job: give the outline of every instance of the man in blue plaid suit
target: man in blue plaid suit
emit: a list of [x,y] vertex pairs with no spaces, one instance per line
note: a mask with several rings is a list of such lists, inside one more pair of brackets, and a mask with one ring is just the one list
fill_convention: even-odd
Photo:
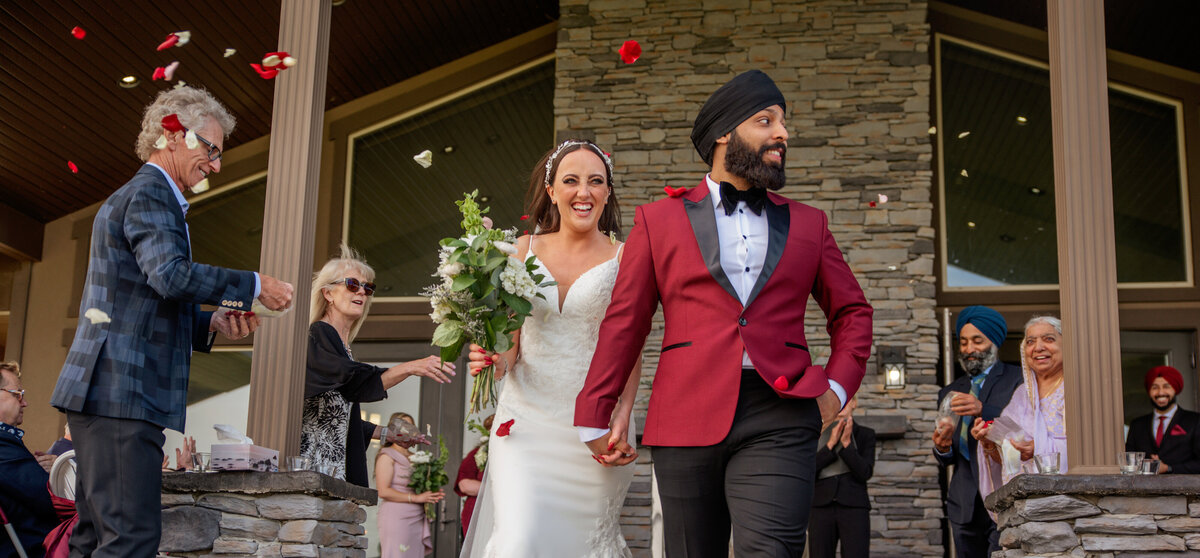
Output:
[[[50,403],[65,412],[73,435],[78,467],[76,501],[80,521],[71,538],[71,557],[155,557],[161,533],[160,493],[163,427],[183,431],[191,351],[210,349],[216,331],[232,338],[244,338],[258,327],[260,319],[231,313],[227,310],[249,311],[255,298],[274,311],[290,306],[293,286],[256,272],[231,270],[192,262],[183,192],[205,182],[208,174],[220,171],[222,145],[235,125],[232,115],[206,91],[186,87],[163,92],[146,110],[137,142],[137,155],[147,164],[102,204],[93,224],[88,268],[76,334]],[[200,311],[199,303],[220,306],[217,312]]]

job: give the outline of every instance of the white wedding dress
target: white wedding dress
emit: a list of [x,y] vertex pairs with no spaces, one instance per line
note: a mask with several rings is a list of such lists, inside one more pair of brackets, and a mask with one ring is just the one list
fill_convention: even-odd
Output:
[[[534,298],[532,313],[521,329],[519,358],[505,379],[498,401],[483,484],[461,557],[481,558],[626,558],[632,556],[620,531],[619,514],[634,471],[633,465],[605,468],[594,460],[573,425],[575,400],[582,387],[596,346],[600,325],[609,304],[619,265],[616,257],[583,273],[566,293],[560,313],[557,285],[539,289],[546,299]],[[509,420],[513,421],[509,436],[496,437],[496,429]],[[539,258],[541,273],[553,279]]]

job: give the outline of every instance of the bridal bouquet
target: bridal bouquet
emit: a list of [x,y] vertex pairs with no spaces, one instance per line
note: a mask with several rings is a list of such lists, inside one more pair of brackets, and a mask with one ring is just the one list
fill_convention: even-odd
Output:
[[[421,294],[429,297],[433,310],[430,316],[438,326],[433,334],[432,344],[441,348],[440,354],[443,361],[456,360],[465,344],[474,342],[488,351],[499,353],[512,347],[512,333],[519,329],[532,310],[531,298],[544,296],[536,290],[555,283],[541,283],[546,277],[533,272],[536,268],[532,255],[523,262],[509,257],[516,254],[516,229],[495,230],[485,226],[483,215],[488,209],[481,209],[475,199],[478,192],[474,191],[456,202],[462,215],[463,237],[443,239],[440,243],[439,264],[435,277],[442,279],[439,283],[426,288]],[[470,412],[474,414],[491,403],[495,396],[494,366],[488,366],[474,378],[470,400]]]
[[[409,486],[417,494],[439,490],[449,483],[449,476],[445,469],[448,453],[443,437],[438,435],[439,449],[438,456],[434,457],[430,452],[422,450],[412,452],[408,458],[412,466]],[[436,512],[433,504],[426,503],[424,507],[425,514],[430,520],[434,519]]]

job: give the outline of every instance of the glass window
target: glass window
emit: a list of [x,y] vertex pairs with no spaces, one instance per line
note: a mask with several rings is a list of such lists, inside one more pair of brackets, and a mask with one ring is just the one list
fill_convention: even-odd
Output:
[[[453,202],[476,188],[497,227],[518,227],[531,168],[549,147],[554,137],[553,115],[554,63],[548,62],[449,101],[427,111],[352,138],[347,242],[362,253],[377,272],[378,296],[415,296],[433,281],[439,240],[461,234],[461,217]],[[426,150],[433,151],[432,166],[423,169],[412,157]]]
[[[1049,74],[1046,67],[939,37],[940,124],[937,130],[941,151],[945,252],[945,286],[951,288],[1054,286],[1058,280]],[[1109,95],[1117,272],[1120,283],[1180,283],[1189,281],[1181,165],[1180,104],[1119,86],[1110,86]]]

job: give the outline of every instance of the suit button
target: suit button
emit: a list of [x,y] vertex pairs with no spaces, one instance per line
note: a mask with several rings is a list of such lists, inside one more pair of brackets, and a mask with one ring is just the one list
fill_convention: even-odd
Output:
[[746,326],[748,322],[747,321],[743,316],[741,319],[740,317],[738,322],[740,326]]

